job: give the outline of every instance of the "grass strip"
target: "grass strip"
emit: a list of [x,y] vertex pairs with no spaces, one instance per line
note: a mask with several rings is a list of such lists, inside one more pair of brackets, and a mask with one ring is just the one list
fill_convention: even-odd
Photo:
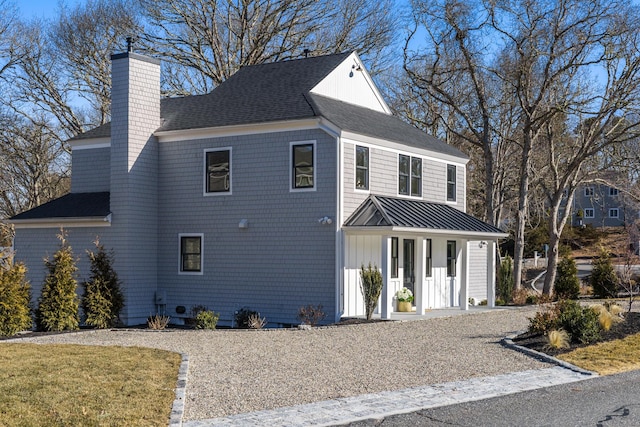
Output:
[[587,347],[579,348],[570,352],[557,356],[558,358],[587,370],[594,371],[601,375],[607,375],[639,369],[640,369],[640,333],[638,334],[630,335],[622,339],[614,340],[595,344]]
[[101,426],[125,425],[130,426],[167,426],[174,397],[178,371],[181,359],[179,354],[161,350],[135,347],[113,347],[66,345],[12,344],[0,344],[0,426],[23,426],[27,425],[50,426],[68,425]]

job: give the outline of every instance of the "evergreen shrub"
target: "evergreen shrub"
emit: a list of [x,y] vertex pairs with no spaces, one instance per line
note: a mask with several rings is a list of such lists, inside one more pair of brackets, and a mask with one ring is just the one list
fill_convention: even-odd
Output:
[[26,267],[22,263],[18,263],[7,266],[8,268],[0,267],[0,336],[11,336],[16,334],[21,331],[32,328],[32,321],[30,305],[31,296],[29,283],[26,279]]
[[380,271],[376,266],[372,266],[370,262],[367,268],[361,265],[360,277],[361,276],[360,288],[364,299],[366,319],[371,320],[374,311],[381,293],[383,285],[383,279]]
[[580,283],[577,274],[577,267],[575,262],[573,259],[565,257],[561,259],[557,266],[556,271],[557,273],[554,287],[555,299],[571,299],[573,300],[578,298],[580,293]]
[[117,325],[119,321],[119,315],[124,306],[124,297],[120,287],[120,282],[117,275],[112,266],[113,262],[112,254],[106,252],[103,245],[97,240],[95,240],[96,252],[87,251],[91,266],[91,276],[89,281],[83,283],[84,293],[82,300],[82,306],[86,319],[86,324],[100,329],[113,327]]
[[72,249],[67,242],[64,230],[58,236],[60,242],[60,247],[52,257],[45,259],[45,264],[48,271],[44,281],[41,295],[38,301],[38,307],[36,313],[36,321],[39,329],[47,331],[75,330],[79,328],[79,299],[76,293],[77,285],[76,275],[77,269]]
[[496,299],[507,303],[512,300],[512,295],[514,283],[513,274],[513,260],[508,254],[501,261],[498,273],[498,278],[497,282],[498,288]]
[[618,278],[613,267],[609,253],[603,248],[601,248],[600,253],[596,259],[592,263],[592,273],[590,279],[590,283],[593,289],[593,296],[600,298],[606,298],[615,297],[617,294]]
[[196,329],[210,329],[212,330],[216,328],[219,318],[219,314],[214,312],[210,310],[205,309],[198,312],[196,316]]

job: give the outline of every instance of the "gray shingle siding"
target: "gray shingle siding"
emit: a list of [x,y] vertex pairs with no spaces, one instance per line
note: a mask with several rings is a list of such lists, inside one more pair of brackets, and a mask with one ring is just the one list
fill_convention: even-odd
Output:
[[[295,323],[297,309],[304,304],[321,304],[329,315],[335,312],[335,225],[320,225],[318,219],[324,216],[335,218],[336,208],[336,150],[335,139],[320,130],[312,130],[216,138],[188,141],[161,143],[159,161],[159,201],[163,214],[159,222],[159,288],[167,293],[167,313],[173,317],[178,316],[175,309],[179,304],[188,308],[201,303],[221,314],[222,323],[230,321],[234,311],[244,306],[257,310],[272,323]],[[203,196],[204,149],[232,147],[232,195]],[[316,167],[317,191],[290,192],[290,142],[316,140]],[[179,233],[203,233],[203,275],[178,275]],[[249,229],[238,229],[240,219],[248,219]]]
[[75,193],[96,192],[105,192],[110,190],[110,147],[105,148],[74,150],[72,157],[72,177],[71,192]]
[[111,228],[116,256],[114,266],[123,283],[125,297],[129,302],[122,315],[127,323],[143,322],[154,310],[154,295],[157,285],[157,218],[158,214],[157,191],[158,144],[156,138],[151,136],[160,123],[159,77],[160,71],[159,64],[138,60],[135,55],[131,58],[123,57],[112,62],[113,80],[112,101],[111,168],[111,209],[113,222]]
[[[47,272],[43,259],[51,256],[60,248],[60,242],[57,237],[61,230],[57,227],[45,228],[19,229],[19,238],[15,240],[14,245],[16,260],[25,263],[28,269],[27,277],[31,285],[33,307],[37,308],[37,300],[41,293],[42,285]],[[77,291],[79,296],[83,293],[81,283],[90,278],[90,264],[86,254],[87,250],[95,250],[94,242],[97,236],[107,249],[111,247],[111,241],[108,228],[89,228],[66,228],[67,239],[77,260],[78,273],[77,271],[78,287]]]

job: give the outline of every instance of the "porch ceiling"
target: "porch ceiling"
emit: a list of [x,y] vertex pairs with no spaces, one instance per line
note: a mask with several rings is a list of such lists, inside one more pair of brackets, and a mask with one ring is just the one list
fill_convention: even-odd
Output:
[[503,231],[474,217],[448,205],[408,199],[370,195],[345,222],[345,229],[349,230],[366,229],[370,231],[382,231],[386,230],[424,232],[486,238],[500,238],[508,236]]

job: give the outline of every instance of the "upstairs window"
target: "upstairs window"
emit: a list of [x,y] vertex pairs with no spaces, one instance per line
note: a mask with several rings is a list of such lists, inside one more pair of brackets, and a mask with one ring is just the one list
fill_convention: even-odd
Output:
[[590,197],[594,196],[594,188],[592,187],[585,187],[584,192],[585,197]]
[[315,189],[315,158],[314,154],[315,148],[315,142],[309,142],[307,143],[295,143],[291,144],[291,160],[292,170],[291,174],[292,178],[292,189]]
[[619,218],[619,209],[617,208],[610,208],[609,211],[609,217],[612,218]]
[[447,165],[447,201],[454,202],[456,201],[456,191],[457,193],[456,184],[456,165]]
[[180,261],[179,272],[183,274],[202,274],[202,243],[203,235],[201,234],[188,235],[184,234],[179,234],[180,254]]
[[609,196],[617,196],[619,192],[617,188],[614,188],[610,187],[609,190]]
[[217,193],[231,193],[231,149],[221,149],[219,150],[207,150],[205,153],[205,182],[205,192],[210,194]]
[[369,190],[369,148],[360,146],[356,146],[356,160],[355,183],[355,188],[361,190]]
[[409,195],[417,197],[421,197],[422,185],[421,187],[422,177],[422,159],[405,155],[399,155],[398,172],[398,178],[399,186],[398,191],[400,195]]

